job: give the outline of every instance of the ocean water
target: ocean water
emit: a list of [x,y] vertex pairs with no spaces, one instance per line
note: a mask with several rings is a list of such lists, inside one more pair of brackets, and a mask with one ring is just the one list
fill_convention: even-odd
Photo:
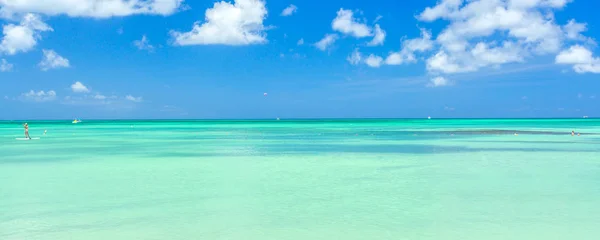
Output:
[[[41,140],[17,141],[23,135],[22,122],[0,121],[0,239],[79,239],[278,239],[597,239],[600,234],[600,119],[501,120],[355,120],[253,121],[86,121],[76,124],[66,121],[29,121],[31,136]],[[570,136],[572,129],[582,136]]]

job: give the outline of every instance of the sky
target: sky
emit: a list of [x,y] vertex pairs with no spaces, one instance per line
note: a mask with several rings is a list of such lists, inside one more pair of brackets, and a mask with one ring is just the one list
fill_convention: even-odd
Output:
[[290,0],[109,0],[0,0],[0,119],[185,119],[400,118],[503,118],[600,117],[600,53],[597,42],[600,36],[600,16],[589,10],[600,6],[600,2],[593,0],[371,0],[294,1]]

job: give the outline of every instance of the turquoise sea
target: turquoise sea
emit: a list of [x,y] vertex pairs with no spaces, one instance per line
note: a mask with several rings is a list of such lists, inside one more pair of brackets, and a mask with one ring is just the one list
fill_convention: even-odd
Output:
[[[23,134],[22,121],[0,121],[0,240],[112,239],[419,239],[597,239],[600,234],[600,119],[389,120],[173,121],[89,121],[85,120],[75,125],[68,121],[30,121],[30,134],[40,140],[17,141]],[[582,136],[571,136],[572,129]]]

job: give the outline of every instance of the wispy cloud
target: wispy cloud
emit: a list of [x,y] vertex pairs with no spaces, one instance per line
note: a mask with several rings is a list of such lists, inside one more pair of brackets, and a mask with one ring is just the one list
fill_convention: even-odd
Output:
[[43,71],[47,71],[51,69],[66,68],[70,67],[70,63],[69,60],[61,56],[53,50],[48,50],[44,49],[43,52],[43,58],[41,62],[39,64],[40,69]]
[[281,16],[290,16],[294,14],[297,10],[297,6],[296,6],[292,4],[291,4],[282,11]]

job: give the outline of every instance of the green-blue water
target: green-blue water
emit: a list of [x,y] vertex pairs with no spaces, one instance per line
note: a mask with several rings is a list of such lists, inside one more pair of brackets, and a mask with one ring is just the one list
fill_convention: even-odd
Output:
[[[586,119],[558,120],[354,120],[304,121],[85,121],[76,125],[66,121],[47,121],[29,122],[31,135],[41,140],[17,141],[23,135],[22,122],[0,122],[0,239],[251,239],[586,239],[597,239],[600,234],[600,120]],[[572,130],[580,132],[582,136],[570,136]]]

